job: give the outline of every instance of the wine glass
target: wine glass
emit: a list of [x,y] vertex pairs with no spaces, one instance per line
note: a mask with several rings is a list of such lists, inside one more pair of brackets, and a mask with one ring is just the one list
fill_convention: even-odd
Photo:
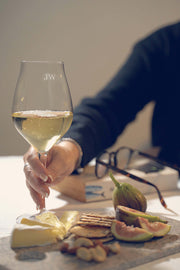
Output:
[[66,76],[63,62],[45,61],[21,61],[20,70],[14,95],[12,109],[12,116],[13,122],[16,128],[26,141],[36,149],[40,157],[47,154],[51,147],[59,141],[67,131],[72,123],[73,113],[72,100]]

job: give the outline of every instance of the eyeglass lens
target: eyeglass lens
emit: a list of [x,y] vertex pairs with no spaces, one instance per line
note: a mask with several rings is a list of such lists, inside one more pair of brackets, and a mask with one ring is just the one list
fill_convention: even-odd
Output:
[[[106,166],[102,164],[98,163],[97,165],[96,163],[96,175],[100,178],[104,176],[107,172],[108,170],[107,166]],[[110,157],[108,152],[104,152],[99,158],[99,160],[103,161],[105,164],[109,164],[110,162]]]
[[118,150],[115,155],[115,161],[116,159],[115,163],[117,164],[115,164],[118,168],[122,169],[126,169],[129,168],[131,160],[132,155],[132,151],[131,153],[130,149],[126,148],[122,148]]
[[123,148],[118,151],[117,150],[116,159],[116,166],[120,168],[121,169],[136,169],[140,171],[142,171],[146,173],[155,172],[157,172],[163,169],[164,167],[163,165],[147,157],[145,157],[138,153],[138,151],[132,151],[131,149],[125,148]]

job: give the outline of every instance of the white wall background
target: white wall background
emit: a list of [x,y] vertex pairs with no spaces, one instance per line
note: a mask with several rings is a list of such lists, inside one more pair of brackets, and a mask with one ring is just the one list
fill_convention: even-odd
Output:
[[[27,150],[28,145],[24,140],[17,132],[13,126],[11,119],[11,105],[14,91],[19,70],[19,62],[22,60],[64,60],[66,71],[73,99],[74,106],[85,96],[94,94],[103,87],[126,58],[131,48],[135,41],[159,27],[180,19],[180,0],[0,0],[0,89],[1,93],[0,102],[0,155],[21,155]],[[152,104],[150,104],[138,116],[135,122],[129,125],[117,143],[141,148],[149,144],[150,136],[150,122],[151,118]]]

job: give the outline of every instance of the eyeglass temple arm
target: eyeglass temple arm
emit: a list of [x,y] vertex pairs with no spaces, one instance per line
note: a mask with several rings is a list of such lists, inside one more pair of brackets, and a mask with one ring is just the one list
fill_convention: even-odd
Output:
[[179,167],[175,164],[173,164],[169,162],[162,160],[156,157],[150,155],[146,153],[142,152],[138,150],[133,150],[135,151],[139,154],[143,156],[153,160],[165,166],[178,170],[180,174],[180,167]]
[[146,180],[134,175],[130,173],[120,169],[112,165],[107,165],[106,163],[106,165],[108,168],[120,173],[128,177],[132,178],[132,179],[142,183],[147,184],[154,187],[156,190],[158,194],[160,201],[163,206],[163,207],[167,208],[167,205],[164,200],[162,196],[160,191],[159,190],[157,186],[150,182]]

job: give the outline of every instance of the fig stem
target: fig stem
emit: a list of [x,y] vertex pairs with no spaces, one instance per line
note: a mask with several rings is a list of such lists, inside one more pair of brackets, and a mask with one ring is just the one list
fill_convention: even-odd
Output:
[[109,176],[110,176],[113,182],[117,188],[120,188],[120,184],[115,178],[112,173],[113,172],[109,172]]

